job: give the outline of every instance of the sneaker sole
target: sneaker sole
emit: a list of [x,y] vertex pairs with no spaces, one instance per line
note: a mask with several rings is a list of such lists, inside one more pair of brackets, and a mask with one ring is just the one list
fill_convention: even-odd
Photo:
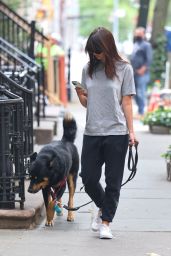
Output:
[[100,239],[112,239],[113,237],[114,236],[109,237],[105,236],[100,236]]
[[93,232],[98,232],[100,230],[98,229],[91,228]]

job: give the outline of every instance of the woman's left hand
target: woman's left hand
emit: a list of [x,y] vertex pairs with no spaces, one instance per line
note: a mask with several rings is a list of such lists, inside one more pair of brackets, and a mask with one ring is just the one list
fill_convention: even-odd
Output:
[[129,135],[129,145],[133,145],[132,146],[139,143],[135,136],[134,132],[130,132]]

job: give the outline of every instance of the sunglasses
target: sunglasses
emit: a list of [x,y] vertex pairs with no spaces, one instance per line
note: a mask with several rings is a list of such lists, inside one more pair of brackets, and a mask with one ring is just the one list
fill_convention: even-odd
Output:
[[103,51],[100,47],[96,46],[97,47],[93,47],[94,49],[90,52],[93,54],[101,54]]
[[96,50],[92,53],[97,54],[101,54],[102,52],[102,50],[98,49],[100,50]]
[[88,52],[93,55],[98,55],[102,53],[102,50],[101,52],[99,51],[91,51],[93,52]]

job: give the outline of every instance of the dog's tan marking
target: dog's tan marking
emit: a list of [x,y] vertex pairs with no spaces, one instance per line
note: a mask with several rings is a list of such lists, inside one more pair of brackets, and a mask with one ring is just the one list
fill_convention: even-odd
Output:
[[62,207],[62,199],[61,197],[58,201],[58,205],[61,209]]
[[32,190],[37,192],[38,191],[41,189],[46,187],[49,183],[49,182],[48,178],[43,178],[45,179],[41,182],[33,185]]
[[47,219],[46,224],[46,226],[53,226],[53,221],[55,210],[54,209],[55,201],[50,201],[49,203],[48,201],[48,206],[46,210]]
[[64,117],[65,121],[71,121],[73,118],[72,114],[70,112],[66,112]]
[[[73,179],[73,175],[71,173],[68,177],[67,182],[68,182],[69,196],[68,206],[69,208],[73,208],[73,199],[75,191],[75,188]],[[68,211],[67,221],[74,221],[74,215],[73,211]]]
[[61,213],[57,213],[57,216],[63,216],[63,212],[62,203],[62,199],[61,197],[58,201],[57,205],[61,208]]

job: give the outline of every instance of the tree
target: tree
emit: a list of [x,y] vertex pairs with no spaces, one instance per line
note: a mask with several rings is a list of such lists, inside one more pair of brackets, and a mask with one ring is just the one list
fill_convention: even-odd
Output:
[[163,34],[164,30],[164,27],[166,23],[167,18],[167,14],[169,6],[169,4],[170,0],[166,0],[160,1],[162,0],[156,0],[156,4],[155,6],[153,19],[152,26],[152,35],[151,39],[152,45],[155,45],[155,43],[157,39],[158,36],[162,36],[160,35]]
[[10,8],[14,11],[17,12],[21,7],[23,10],[27,10],[28,6],[30,6],[32,4],[31,0],[23,0],[25,1],[21,0],[2,0],[2,2],[3,2]]
[[142,27],[146,28],[147,24],[148,11],[150,2],[150,0],[140,0],[140,5],[139,14],[138,18],[137,27]]
[[[112,0],[99,1],[85,0],[79,0],[80,8],[80,13],[81,17],[83,17],[80,21],[80,34],[85,37],[87,37],[94,28],[99,26],[103,26],[112,31],[114,16],[113,18],[114,12],[114,1]],[[131,0],[119,0],[119,4],[118,9],[123,11],[123,15],[126,15],[123,17],[119,18],[119,41],[123,41],[129,38],[136,24],[136,19],[138,11],[138,6],[135,1]],[[87,18],[83,18],[86,17],[87,15]]]
[[155,47],[153,47],[153,62],[151,66],[151,81],[153,82],[156,80],[160,80],[160,81],[163,87],[164,85],[164,78],[163,74],[165,73],[165,66],[167,58],[166,49],[166,38],[164,34],[161,35],[156,38],[155,45]]
[[16,11],[18,7],[19,7],[22,2],[22,0],[3,0],[3,1],[7,6]]
[[151,68],[151,75],[152,81],[158,79],[162,81],[162,84],[164,84],[163,78],[164,78],[163,74],[165,73],[165,65],[167,60],[166,45],[166,37],[164,32],[164,28],[166,23],[167,17],[167,13],[169,8],[169,4],[170,0],[166,0],[160,1],[162,0],[156,0],[156,4],[155,6],[153,19],[152,28],[152,34],[151,41],[153,48],[153,62]]
[[[81,17],[83,17],[80,21],[80,29],[81,35],[86,36],[88,36],[92,30],[96,27],[101,26],[103,26],[111,30],[112,30],[112,23],[109,21],[109,17],[112,13],[113,7],[113,0],[101,1],[100,5],[98,1],[86,0],[80,0],[80,11]],[[83,18],[87,16],[88,18]]]

